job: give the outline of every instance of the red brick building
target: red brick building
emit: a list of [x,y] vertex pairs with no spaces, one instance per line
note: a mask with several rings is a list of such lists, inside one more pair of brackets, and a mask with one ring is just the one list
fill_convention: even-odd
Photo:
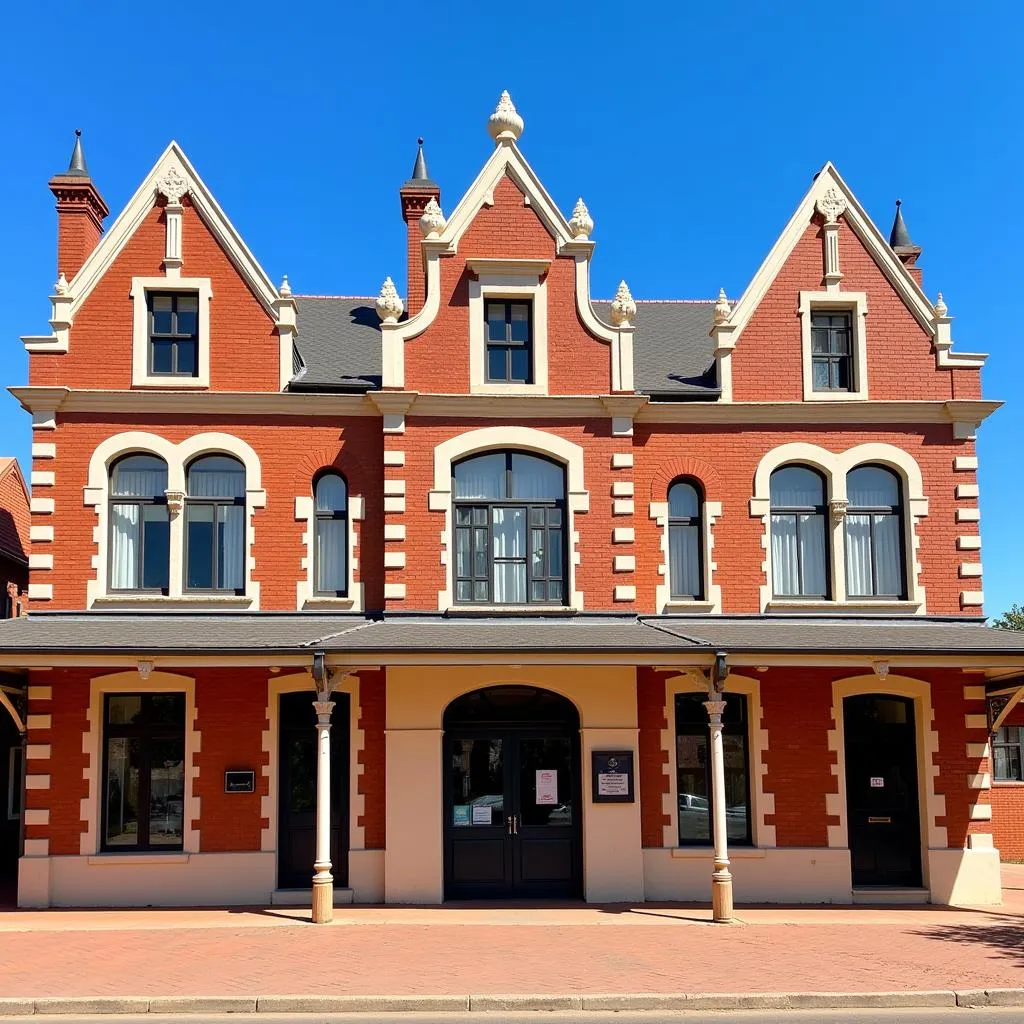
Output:
[[919,256],[899,213],[887,242],[831,163],[824,165],[739,300],[635,302],[624,282],[610,303],[590,300],[593,219],[581,200],[566,218],[518,147],[524,123],[505,95],[487,124],[495,146],[472,186],[446,217],[421,152],[399,195],[409,249],[404,301],[389,277],[377,297],[302,296],[272,283],[177,144],[171,143],[112,225],[78,143],[68,172],[52,179],[60,223],[51,333],[27,338],[29,385],[11,389],[33,418],[30,615],[0,630],[0,663],[24,679],[27,772],[19,896],[22,906],[310,900],[323,920],[334,900],[424,902],[463,898],[705,899],[713,887],[720,918],[736,900],[998,902],[988,696],[1017,697],[1024,660],[1021,636],[983,628],[975,430],[999,404],[982,398],[980,357],[955,350],[947,306],[922,290]]

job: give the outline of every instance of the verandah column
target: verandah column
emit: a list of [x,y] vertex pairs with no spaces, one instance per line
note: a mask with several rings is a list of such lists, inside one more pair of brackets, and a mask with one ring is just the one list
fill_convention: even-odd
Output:
[[726,707],[722,692],[712,690],[709,694],[710,699],[703,704],[709,715],[710,729],[712,818],[714,845],[714,867],[712,877],[712,900],[713,922],[727,922],[733,920],[733,904],[732,877],[729,868],[727,837],[723,730],[722,717]]
[[[312,896],[312,923],[329,923],[333,918],[333,877],[330,853],[331,817],[331,760],[330,741],[331,715],[336,703],[328,699],[318,699],[312,703],[317,715],[317,784],[316,807],[316,844]],[[326,691],[317,697],[329,697],[331,691]]]

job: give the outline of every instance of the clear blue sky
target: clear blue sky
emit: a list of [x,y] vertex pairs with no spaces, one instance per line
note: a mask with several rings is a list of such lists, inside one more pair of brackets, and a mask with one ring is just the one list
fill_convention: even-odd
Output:
[[[866,1],[834,11],[808,2],[505,4],[181,2],[171,5],[72,2],[57,5],[13,4],[6,12],[0,77],[6,102],[0,135],[0,180],[4,201],[0,275],[6,298],[0,310],[0,382],[25,383],[27,363],[18,336],[45,332],[55,268],[55,218],[46,180],[66,165],[79,126],[93,177],[116,215],[171,137],[179,141],[275,283],[287,272],[296,292],[375,294],[385,274],[404,282],[404,237],[396,191],[412,168],[416,135],[426,136],[429,167],[449,212],[492,149],[483,124],[503,87],[509,89],[527,125],[520,145],[565,213],[582,194],[595,220],[594,296],[607,297],[625,276],[637,298],[700,297],[741,293],[820,166],[831,158],[886,233],[899,195],[913,240],[922,246],[925,290],[942,290],[951,312],[957,349],[992,353],[984,375],[985,396],[1008,402],[980,432],[985,609],[992,615],[1023,599],[1021,530],[1024,344],[1020,327],[1020,241],[1024,234],[1021,53],[1024,7],[1019,2],[900,4]],[[0,398],[0,452],[28,460],[29,420],[5,393]]]

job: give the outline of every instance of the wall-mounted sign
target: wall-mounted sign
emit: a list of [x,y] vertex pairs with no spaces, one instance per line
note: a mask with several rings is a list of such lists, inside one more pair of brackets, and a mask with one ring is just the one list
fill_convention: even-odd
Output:
[[255,774],[253,770],[232,770],[225,772],[224,781],[224,793],[255,793]]
[[490,805],[484,804],[474,804],[472,807],[472,823],[475,825],[484,824],[482,825],[492,825],[492,809]]
[[884,788],[884,777],[870,777],[870,788]]
[[471,808],[469,804],[459,805],[457,804],[453,806],[453,825],[457,827],[463,827],[470,826],[471,822]]
[[634,751],[626,750],[592,751],[592,802],[634,802]]

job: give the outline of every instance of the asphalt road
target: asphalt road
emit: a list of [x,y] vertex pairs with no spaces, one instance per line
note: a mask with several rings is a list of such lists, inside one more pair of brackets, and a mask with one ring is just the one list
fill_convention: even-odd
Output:
[[230,1024],[366,1024],[687,1024],[866,1024],[1005,1024],[1022,1020],[1022,1009],[1013,1007],[996,1009],[939,1008],[872,1010],[699,1011],[673,1013],[658,1011],[608,1013],[596,1011],[457,1012],[453,1013],[307,1014],[238,1013],[215,1015],[192,1015],[162,1014],[89,1016],[41,1015],[2,1018],[3,1024],[74,1024],[92,1022],[110,1024]]

